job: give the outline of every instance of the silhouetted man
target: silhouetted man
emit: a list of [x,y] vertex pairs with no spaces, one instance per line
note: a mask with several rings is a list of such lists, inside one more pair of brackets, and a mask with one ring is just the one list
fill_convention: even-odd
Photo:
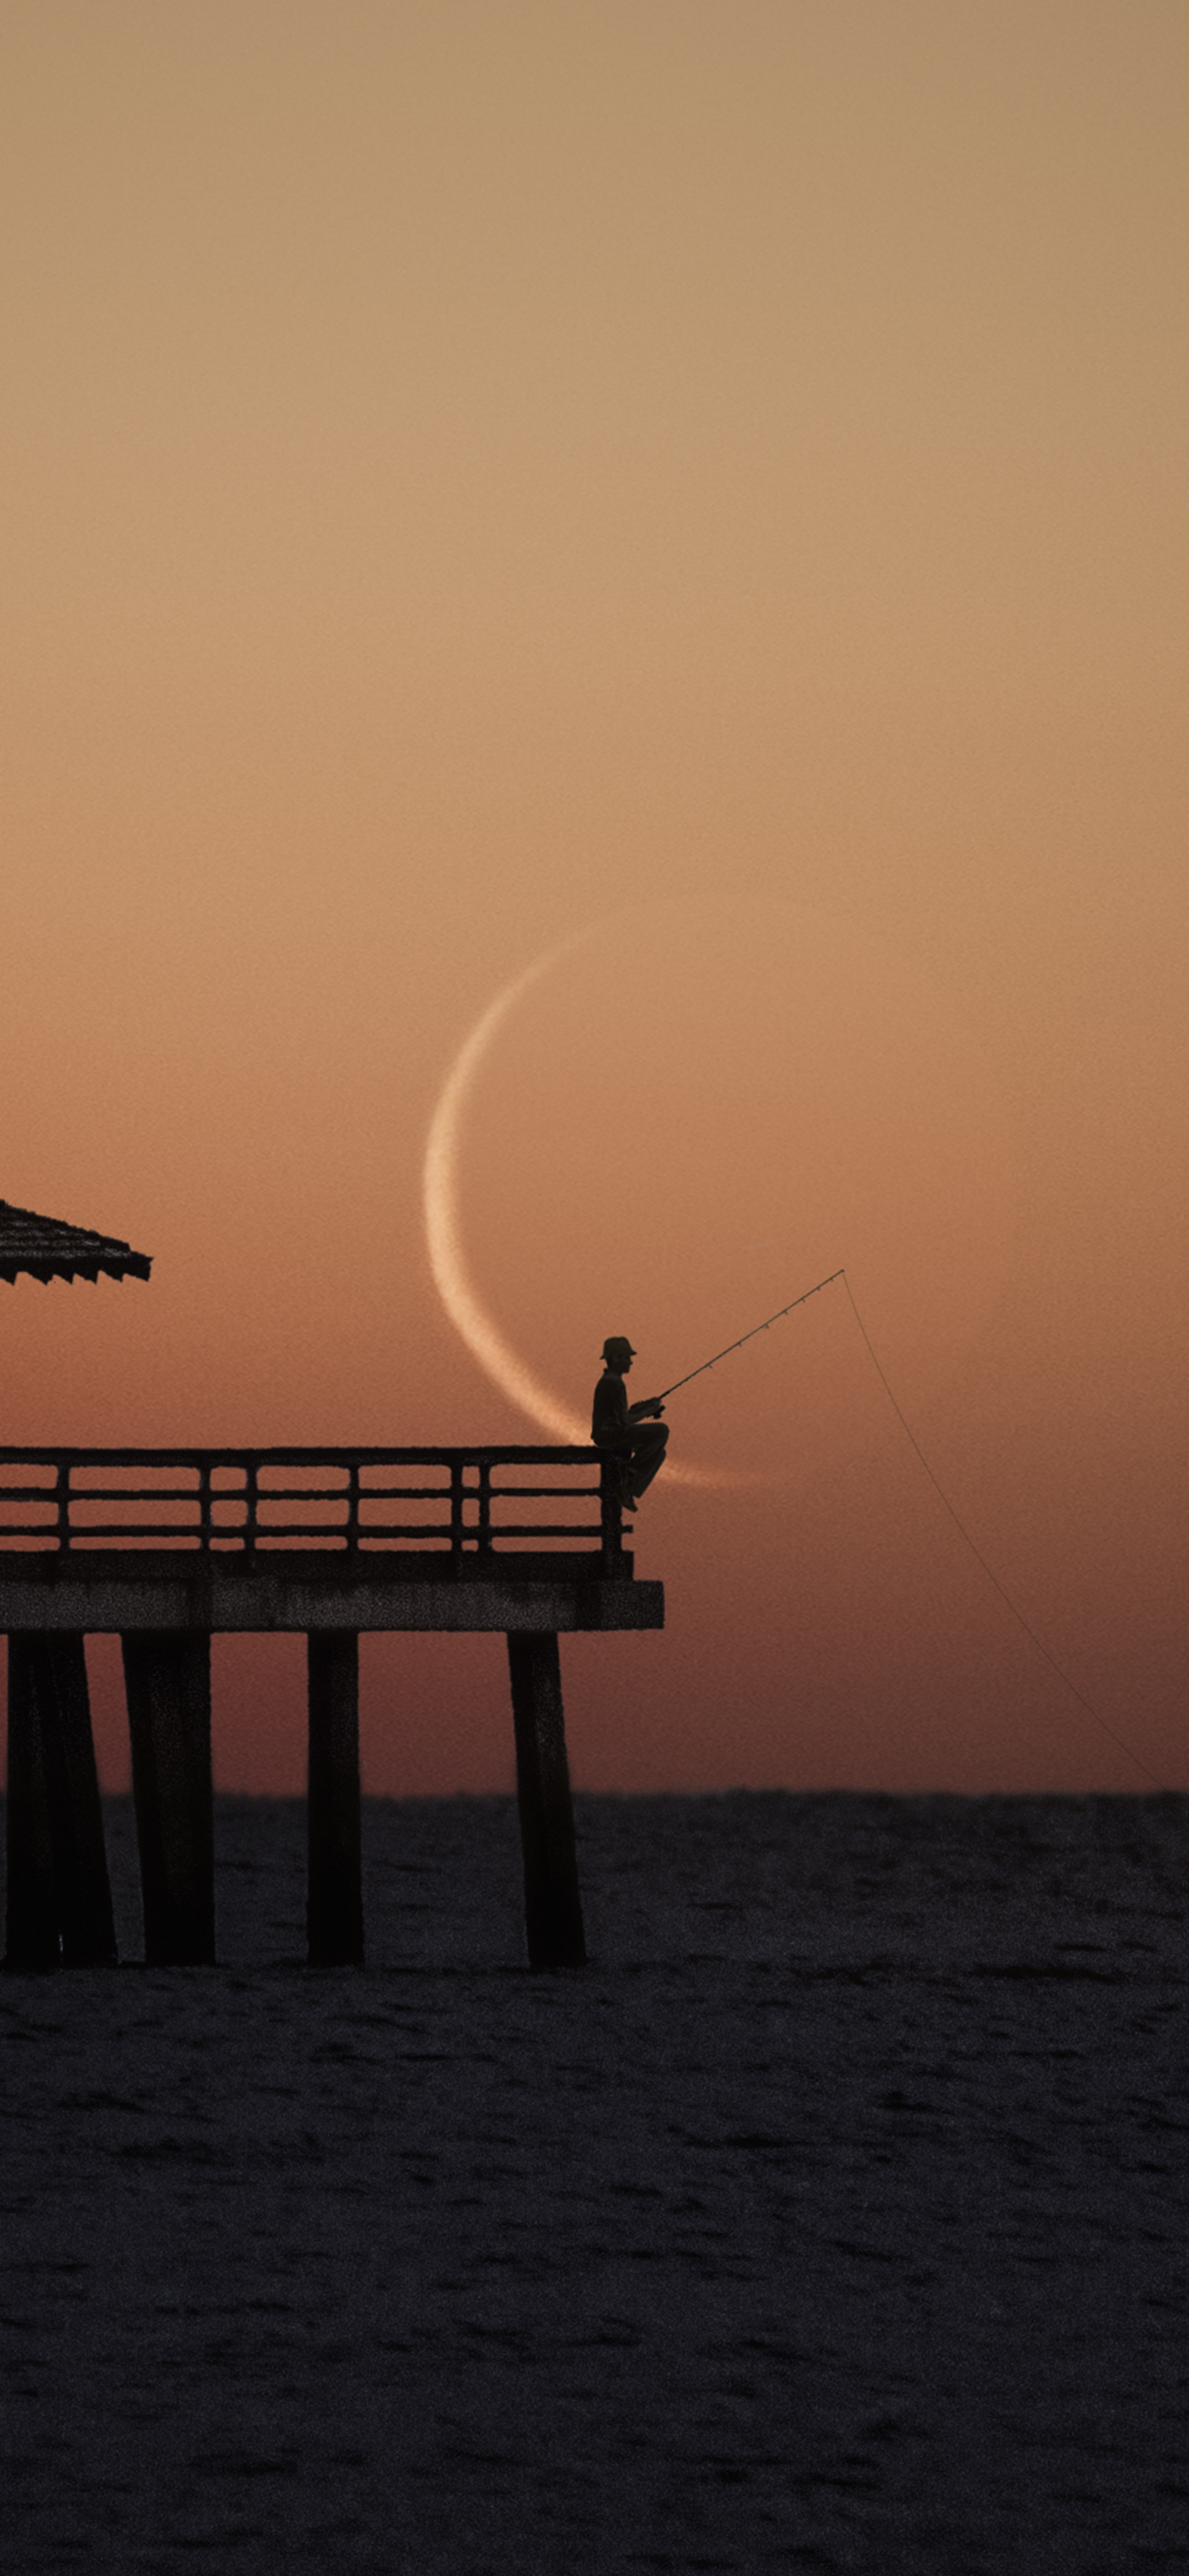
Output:
[[629,1407],[625,1384],[635,1353],[626,1337],[610,1336],[603,1345],[604,1371],[593,1394],[592,1441],[602,1449],[612,1450],[621,1460],[621,1497],[624,1507],[633,1511],[662,1464],[668,1439],[668,1427],[660,1422],[664,1401],[659,1398],[639,1401]]

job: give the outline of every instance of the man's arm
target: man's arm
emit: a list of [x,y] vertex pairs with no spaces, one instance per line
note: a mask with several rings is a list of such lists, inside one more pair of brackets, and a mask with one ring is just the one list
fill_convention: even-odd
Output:
[[662,1398],[639,1400],[628,1408],[628,1421],[636,1421],[651,1418],[661,1419],[664,1408],[664,1402]]

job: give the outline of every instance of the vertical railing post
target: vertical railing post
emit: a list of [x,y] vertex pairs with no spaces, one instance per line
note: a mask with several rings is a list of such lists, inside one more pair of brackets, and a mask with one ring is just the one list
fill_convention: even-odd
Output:
[[453,1453],[450,1459],[451,1488],[450,1505],[451,1549],[455,1573],[461,1570],[463,1558],[464,1524],[463,1508],[464,1494],[463,1474],[464,1460],[460,1453]]
[[199,1462],[199,1535],[200,1551],[205,1554],[211,1552],[213,1519],[212,1508],[212,1462],[208,1457]]
[[58,1462],[56,1474],[57,1526],[59,1550],[64,1553],[69,1551],[71,1543],[70,1520],[70,1485],[71,1467],[69,1459],[62,1459]]
[[600,1463],[600,1511],[602,1546],[601,1573],[609,1579],[622,1571],[622,1484],[618,1461],[614,1456],[604,1455]]
[[245,1459],[245,1511],[244,1540],[245,1550],[250,1553],[255,1551],[258,1532],[258,1462],[253,1456]]
[[358,1552],[360,1531],[360,1465],[356,1459],[349,1462],[348,1475],[347,1547],[353,1553]]
[[489,1457],[480,1457],[479,1464],[478,1546],[480,1554],[490,1554],[492,1547],[491,1509],[491,1486],[492,1462]]

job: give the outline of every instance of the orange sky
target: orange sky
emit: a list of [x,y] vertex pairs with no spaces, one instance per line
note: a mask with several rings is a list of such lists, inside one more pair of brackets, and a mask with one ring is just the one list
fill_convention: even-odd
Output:
[[[498,991],[554,943],[589,932],[527,995],[493,1045],[462,1150],[467,1258],[504,1336],[579,1406],[606,1330],[630,1331],[646,1393],[839,1263],[936,1472],[1052,1652],[1161,1778],[1189,1786],[1183,1710],[1189,1020],[1185,851],[1187,19],[1180,1],[602,2],[11,0],[0,29],[3,273],[3,1194],[153,1252],[152,1285],[0,1289],[10,1440],[422,1441],[534,1436],[457,1340],[427,1269],[419,1175],[432,1108],[461,1041]],[[637,1568],[667,1582],[667,1634],[565,1645],[573,1770],[587,1786],[1142,1787],[1015,1630],[920,1474],[837,1289],[673,1403],[673,1454],[767,1479],[735,1490],[655,1488],[638,1522]],[[363,1655],[367,1782],[391,1790],[507,1785],[512,1741],[499,1640],[371,1642]],[[279,1640],[216,1649],[216,1763],[225,1786],[297,1787],[303,1775],[300,1646]],[[111,1645],[94,1658],[106,1776],[127,1776]]]

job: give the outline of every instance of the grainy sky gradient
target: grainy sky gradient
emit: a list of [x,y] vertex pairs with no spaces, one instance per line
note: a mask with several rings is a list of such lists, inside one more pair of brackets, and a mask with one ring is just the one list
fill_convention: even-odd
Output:
[[[433,1293],[420,1221],[420,1164],[435,1099],[464,1037],[502,985],[577,929],[592,935],[531,991],[494,1046],[464,1151],[469,1261],[500,1328],[548,1382],[585,1403],[604,1332],[630,1331],[645,1393],[841,1262],[916,1433],[986,1552],[1073,1677],[1166,1780],[1183,1787],[1187,1395],[1186,368],[1189,22],[1181,2],[629,0],[631,4],[10,0],[0,28],[0,187],[3,191],[3,1196],[126,1236],[156,1256],[152,1285],[0,1289],[10,1439],[411,1441],[533,1436],[463,1350]],[[681,1453],[770,1480],[747,1491],[655,1490],[640,1518],[637,1565],[668,1583],[666,1635],[565,1647],[574,1773],[586,1785],[1143,1786],[1036,1659],[968,1558],[911,1456],[837,1289],[673,1404]],[[367,1784],[392,1790],[506,1785],[512,1742],[499,1640],[372,1643],[364,1657]],[[300,1641],[217,1648],[216,1764],[224,1786],[298,1787],[303,1763]],[[107,1778],[127,1776],[111,1645],[94,1653]]]

